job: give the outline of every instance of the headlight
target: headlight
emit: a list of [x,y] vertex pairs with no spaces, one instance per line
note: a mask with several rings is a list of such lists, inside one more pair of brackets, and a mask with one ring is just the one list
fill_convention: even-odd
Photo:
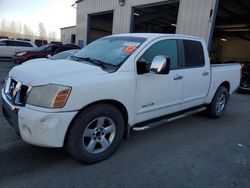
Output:
[[6,87],[9,86],[10,82],[10,78],[9,75],[5,78],[4,82],[4,86],[3,89],[4,87],[4,92],[7,93],[9,88]]
[[62,108],[66,103],[68,98],[71,91],[71,87],[58,85],[50,84],[48,85],[40,86],[32,87],[32,88],[27,99],[27,104],[28,104],[41,107],[50,108]]
[[22,56],[26,54],[28,52],[19,52],[21,53],[17,53],[16,56]]

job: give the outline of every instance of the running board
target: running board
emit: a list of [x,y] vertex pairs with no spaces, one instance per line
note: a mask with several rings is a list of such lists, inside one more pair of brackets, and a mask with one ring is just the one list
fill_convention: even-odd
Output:
[[159,127],[164,125],[161,124],[166,123],[168,123],[182,118],[196,114],[203,111],[207,109],[206,107],[200,107],[202,108],[194,109],[193,109],[189,111],[184,111],[182,114],[178,114],[178,115],[167,118],[164,118],[160,120],[146,124],[145,126],[136,126],[136,124],[133,128],[132,126],[132,130],[137,131],[143,131],[154,128]]

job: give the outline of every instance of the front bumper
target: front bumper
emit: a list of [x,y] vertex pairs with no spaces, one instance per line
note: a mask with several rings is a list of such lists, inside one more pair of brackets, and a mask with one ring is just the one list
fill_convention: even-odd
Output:
[[13,61],[18,64],[20,64],[28,60],[28,58],[24,56],[12,56]]
[[5,118],[9,123],[15,130],[19,135],[20,133],[18,123],[18,113],[20,108],[11,104],[12,103],[8,100],[3,91],[2,92],[2,111]]
[[16,132],[20,134],[22,139],[26,142],[34,145],[46,147],[63,147],[66,133],[71,122],[77,113],[77,111],[71,112],[65,112],[51,113],[34,110],[25,107],[21,107],[13,106],[10,101],[9,102],[2,90],[2,102],[3,114],[6,119],[16,131]]

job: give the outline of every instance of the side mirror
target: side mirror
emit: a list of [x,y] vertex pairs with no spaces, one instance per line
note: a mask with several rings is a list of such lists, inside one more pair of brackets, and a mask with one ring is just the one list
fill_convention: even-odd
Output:
[[159,55],[161,56],[157,56],[154,58],[150,67],[150,71],[151,73],[160,74],[169,74],[170,70],[170,57]]

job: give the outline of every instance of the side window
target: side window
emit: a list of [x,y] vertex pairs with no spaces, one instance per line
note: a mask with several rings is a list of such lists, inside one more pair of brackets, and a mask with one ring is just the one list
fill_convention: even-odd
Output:
[[7,46],[7,42],[5,41],[0,41],[0,46]]
[[16,42],[14,41],[7,41],[7,46],[16,46]]
[[48,46],[48,47],[43,50],[43,51],[47,51],[51,52],[52,50],[52,46]]
[[190,67],[201,67],[205,65],[204,54],[203,47],[201,43],[202,42],[197,41],[187,40],[183,40],[184,51],[185,61],[185,67],[189,68]]
[[140,60],[145,61],[150,64],[151,64],[155,56],[162,55],[169,56],[171,60],[171,64],[170,68],[173,69],[177,69],[178,67],[178,49],[177,42],[178,41],[169,39],[170,40],[163,40],[156,43],[151,46],[140,58]]
[[33,47],[30,43],[26,42],[18,42],[21,44],[18,46],[27,47]]
[[15,46],[22,47],[23,47],[23,42],[16,41],[15,44]]
[[60,47],[56,50],[56,54],[57,53],[68,50],[67,47]]
[[53,46],[51,51],[53,55],[54,53],[55,55],[55,52],[59,49],[61,48],[57,46]]

